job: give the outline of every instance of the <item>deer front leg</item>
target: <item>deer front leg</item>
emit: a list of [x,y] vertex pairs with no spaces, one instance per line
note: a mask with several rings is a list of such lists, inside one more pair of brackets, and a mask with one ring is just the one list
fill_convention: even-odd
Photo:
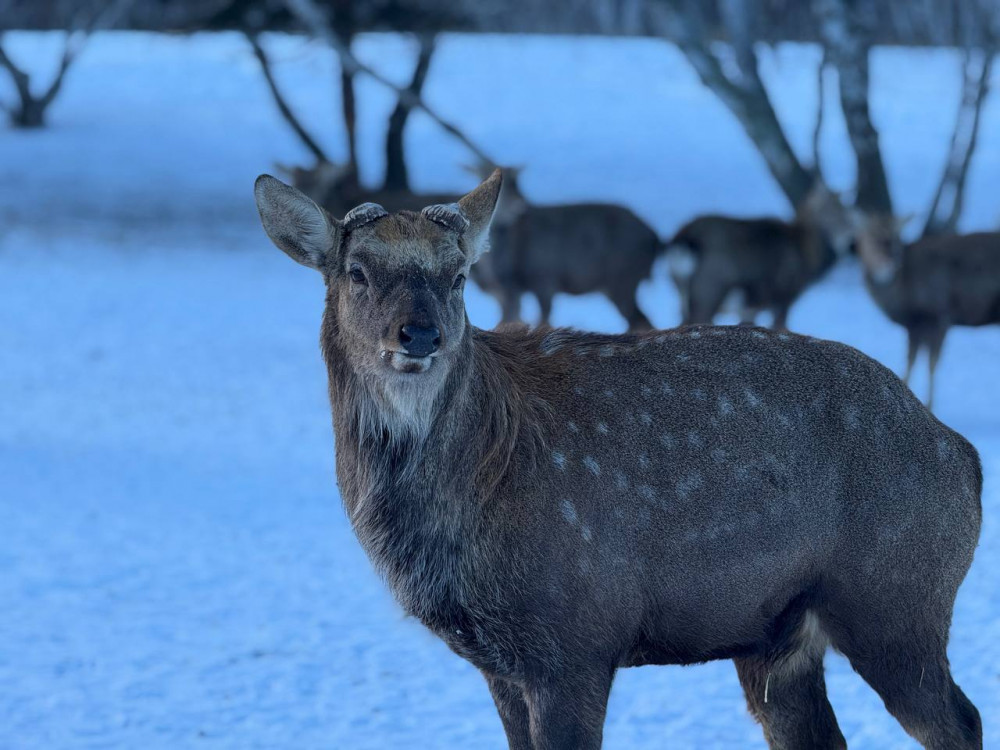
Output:
[[534,745],[531,737],[528,706],[525,700],[523,690],[517,685],[497,677],[489,675],[485,676],[502,722],[507,738],[510,750],[534,750]]
[[614,672],[610,669],[579,668],[565,673],[558,678],[527,685],[524,691],[530,713],[530,731],[535,750],[597,750],[601,747],[606,707]]

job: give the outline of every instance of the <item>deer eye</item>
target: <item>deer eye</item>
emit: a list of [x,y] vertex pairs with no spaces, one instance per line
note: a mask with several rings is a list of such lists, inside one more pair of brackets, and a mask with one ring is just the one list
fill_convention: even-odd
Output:
[[350,269],[349,274],[352,281],[360,285],[367,285],[367,280],[364,274],[360,268],[355,266]]
[[461,288],[463,283],[466,278],[463,274],[459,274],[456,278],[452,286],[452,289],[456,290]]

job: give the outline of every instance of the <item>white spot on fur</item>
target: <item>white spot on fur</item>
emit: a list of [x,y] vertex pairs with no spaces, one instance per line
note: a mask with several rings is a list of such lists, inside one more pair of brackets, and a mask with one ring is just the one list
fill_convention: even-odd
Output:
[[619,469],[615,469],[612,474],[615,487],[620,491],[627,489],[628,484],[627,479],[623,471]]
[[660,435],[660,442],[664,447],[668,449],[672,449],[676,447],[677,442],[675,437],[668,433],[664,433]]
[[598,422],[596,426],[597,433],[604,435],[608,434],[608,426],[603,422]]
[[711,452],[711,458],[717,463],[722,463],[726,460],[727,456],[727,452],[723,449],[719,448],[714,448]]
[[704,447],[704,441],[698,430],[690,430],[687,437],[689,446],[693,448],[699,449]]
[[699,401],[703,401],[707,400],[707,394],[704,389],[696,388],[692,390],[691,394],[693,398]]
[[857,429],[861,426],[860,411],[858,407],[852,404],[849,404],[843,407],[843,418],[848,428],[853,430]]
[[559,452],[552,452],[552,458],[554,466],[560,470],[564,470],[566,465],[566,457],[563,453]]
[[744,390],[744,397],[748,405],[753,408],[760,407],[763,401],[752,389],[748,388]]
[[647,412],[641,412],[639,418],[642,424],[646,426],[651,426],[653,420],[651,415]]
[[592,538],[592,533],[590,527],[584,524],[581,529],[581,533],[582,537],[586,542],[590,542]]
[[674,391],[673,387],[666,381],[662,381],[660,389],[664,395],[673,395]]
[[596,476],[598,476],[601,474],[601,470],[599,464],[594,458],[590,456],[584,457],[582,462],[584,466]]
[[655,490],[651,486],[644,484],[637,486],[637,493],[646,501],[651,501],[655,500],[656,496]]
[[697,472],[693,472],[678,480],[675,486],[678,496],[683,499],[687,499],[691,493],[702,487],[703,481],[701,474]]
[[701,332],[698,330],[692,330],[688,333],[689,337],[693,339],[697,339],[701,337]]
[[751,336],[757,339],[767,339],[768,335],[764,332],[756,329],[751,331]]
[[604,396],[608,398],[614,398],[615,396],[613,389],[605,389],[603,392]]
[[579,428],[574,421],[568,421],[567,424],[567,428],[570,432],[575,434],[579,432]]
[[644,398],[649,398],[652,394],[652,389],[647,385],[643,384],[641,387],[641,393]]
[[615,347],[612,345],[604,345],[600,347],[599,354],[602,357],[612,357],[615,353]]
[[779,333],[777,337],[780,341],[785,342],[787,342],[791,340],[791,336],[789,334],[785,333]]
[[659,344],[663,344],[668,340],[668,336],[665,334],[660,334],[654,337],[655,343]]
[[720,395],[718,398],[718,410],[721,416],[726,417],[732,415],[735,410],[732,402],[726,395]]
[[577,524],[579,519],[574,503],[570,500],[567,499],[562,501],[561,506],[561,511],[564,517],[570,524],[575,525]]
[[638,458],[638,461],[640,468],[645,469],[649,468],[650,463],[650,459],[646,453],[641,453]]

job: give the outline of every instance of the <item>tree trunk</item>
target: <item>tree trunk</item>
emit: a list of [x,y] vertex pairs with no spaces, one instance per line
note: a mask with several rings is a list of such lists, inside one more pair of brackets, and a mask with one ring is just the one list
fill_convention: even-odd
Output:
[[983,104],[989,92],[989,85],[995,53],[992,47],[984,50],[967,50],[963,68],[963,95],[950,144],[949,153],[942,176],[933,200],[923,232],[923,237],[955,233],[964,207],[965,189],[970,166],[977,145]]
[[704,4],[694,0],[664,0],[649,5],[650,19],[660,32],[677,45],[694,68],[703,84],[713,92],[736,117],[764,160],[768,169],[793,207],[798,206],[812,187],[815,177],[799,161],[785,135],[759,74],[758,61],[753,44],[754,34],[750,26],[755,16],[755,2],[725,2],[722,8],[724,22],[733,42],[736,71],[727,74],[721,62],[711,50],[704,15]]
[[[359,173],[357,153],[356,118],[356,95],[354,83],[355,72],[351,70],[341,60],[340,69],[341,97],[343,119],[347,135],[348,169],[348,176],[357,182]],[[346,30],[335,30],[344,48],[350,52],[354,35],[352,31]]]
[[831,61],[838,71],[840,97],[850,141],[856,157],[857,171],[857,205],[866,212],[892,214],[892,203],[880,149],[878,133],[871,121],[869,106],[869,60],[870,36],[857,17],[857,0],[813,0],[813,8],[818,18],[821,37]]
[[[386,169],[383,189],[388,190],[410,190],[408,172],[405,158],[404,137],[405,126],[413,107],[400,99],[390,117],[386,141]],[[412,78],[407,90],[419,98],[429,70],[431,59],[436,48],[436,37],[432,35],[420,35],[418,57]]]

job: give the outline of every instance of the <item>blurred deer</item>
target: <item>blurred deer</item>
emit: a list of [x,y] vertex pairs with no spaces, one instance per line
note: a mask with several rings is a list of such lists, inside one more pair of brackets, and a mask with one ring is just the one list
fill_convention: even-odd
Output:
[[906,329],[908,337],[907,363],[904,380],[909,383],[917,355],[921,349],[927,349],[929,369],[928,408],[933,406],[935,375],[947,330],[953,325],[976,326],[1000,323],[1000,233],[992,232],[928,237],[904,246],[899,233],[905,221],[883,215],[869,218],[858,236],[857,249],[865,270],[866,285],[877,304],[888,317]]
[[667,255],[671,275],[681,297],[682,324],[710,323],[731,295],[737,296],[737,307],[742,324],[752,324],[760,311],[769,310],[773,315],[773,328],[786,329],[789,309],[807,288],[830,269],[838,256],[848,252],[856,230],[856,224],[838,196],[819,181],[797,208],[795,220],[789,222],[774,218],[737,218],[718,215],[701,216],[684,225],[668,244]]
[[[492,252],[473,268],[473,280],[500,302],[503,322],[520,320],[520,299],[525,292],[534,294],[540,304],[541,324],[548,324],[555,293],[576,295],[599,292],[607,296],[626,320],[629,330],[649,330],[653,326],[636,302],[638,285],[650,275],[654,262],[664,249],[661,239],[650,226],[628,208],[609,203],[589,203],[534,205],[526,199],[518,184],[520,169],[505,169],[505,182],[493,226]],[[493,165],[480,165],[478,169],[484,178],[493,169]]]

